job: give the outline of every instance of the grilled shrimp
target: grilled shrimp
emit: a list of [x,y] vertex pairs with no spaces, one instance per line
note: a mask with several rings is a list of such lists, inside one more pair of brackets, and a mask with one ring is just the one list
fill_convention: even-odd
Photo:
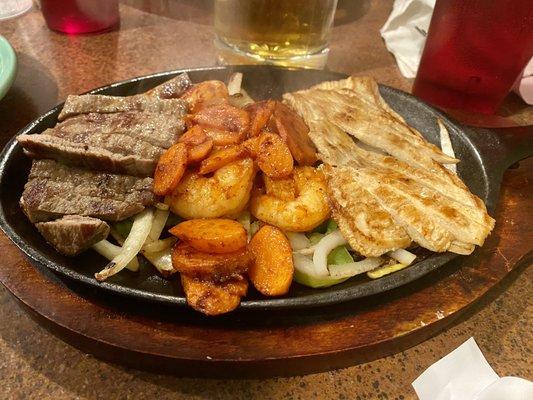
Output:
[[252,159],[246,158],[226,165],[215,171],[213,175],[209,177],[201,175],[196,172],[187,172],[171,195],[166,198],[167,202],[174,213],[185,219],[231,217],[237,217],[245,208],[249,200],[253,181],[256,171]]
[[318,226],[329,217],[330,211],[327,199],[325,180],[321,172],[312,167],[306,166],[302,167],[295,167],[293,173],[295,192],[294,200],[285,193],[276,193],[288,185],[274,185],[269,182],[271,178],[264,176],[267,193],[256,192],[252,196],[250,208],[253,215],[258,219],[286,231],[293,232],[302,232],[309,231]]

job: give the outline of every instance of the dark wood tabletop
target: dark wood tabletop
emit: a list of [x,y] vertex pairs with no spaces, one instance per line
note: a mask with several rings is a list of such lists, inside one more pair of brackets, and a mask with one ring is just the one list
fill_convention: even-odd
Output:
[[[0,391],[5,399],[123,399],[127,398],[188,399],[330,399],[416,399],[410,383],[426,368],[470,337],[474,337],[488,360],[498,374],[520,376],[532,380],[531,346],[533,342],[531,288],[532,270],[525,265],[514,270],[498,291],[490,294],[445,331],[414,347],[394,355],[341,370],[301,377],[257,380],[213,380],[182,378],[160,375],[114,366],[82,353],[53,336],[28,317],[8,291],[0,287]],[[121,25],[119,30],[98,35],[66,36],[48,30],[39,11],[34,10],[18,18],[0,23],[0,33],[10,41],[17,53],[19,68],[15,83],[4,99],[0,100],[0,142],[2,146],[23,126],[64,99],[69,93],[78,93],[113,82],[155,72],[182,68],[215,65],[217,57],[213,43],[211,0],[129,0],[121,2]],[[332,37],[328,69],[344,73],[374,76],[379,82],[407,91],[413,83],[400,75],[393,57],[386,49],[378,31],[391,11],[392,1],[340,0]],[[487,119],[487,124],[533,124],[533,109],[512,94],[499,112],[500,117]],[[533,164],[530,160],[507,172],[504,180],[532,180]],[[531,234],[531,220],[515,222],[524,225],[524,234]]]

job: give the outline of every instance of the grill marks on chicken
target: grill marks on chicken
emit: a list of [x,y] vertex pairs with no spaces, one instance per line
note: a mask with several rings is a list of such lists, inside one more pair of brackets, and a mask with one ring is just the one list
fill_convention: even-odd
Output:
[[345,80],[322,83],[308,90],[285,94],[284,100],[300,113],[310,128],[309,135],[319,151],[319,155],[326,165],[323,169],[328,183],[328,191],[334,218],[351,246],[364,256],[376,256],[395,249],[407,247],[412,240],[422,246],[436,252],[452,251],[461,254],[470,254],[476,245],[482,245],[494,225],[494,220],[489,216],[481,199],[471,193],[459,178],[444,167],[441,163],[454,163],[458,161],[444,154],[435,146],[427,142],[419,132],[407,124],[404,119],[389,107],[379,94],[377,84],[370,78],[351,78]]
[[425,140],[419,132],[406,124],[404,120],[384,104],[380,96],[376,82],[370,78],[351,78],[339,81],[335,89],[323,89],[329,85],[318,85],[310,89],[283,96],[289,104],[296,102],[305,102],[321,115],[345,132],[366,144],[382,150],[412,165],[425,168],[436,168],[438,163],[455,163],[457,160],[444,154],[440,149]]
[[381,256],[384,252],[407,247],[411,242],[411,238],[403,228],[395,222],[387,210],[383,208],[370,192],[363,186],[353,179],[351,169],[347,167],[334,168],[330,166],[324,166],[324,171],[327,178],[327,189],[333,216],[344,236],[354,250],[366,257]]

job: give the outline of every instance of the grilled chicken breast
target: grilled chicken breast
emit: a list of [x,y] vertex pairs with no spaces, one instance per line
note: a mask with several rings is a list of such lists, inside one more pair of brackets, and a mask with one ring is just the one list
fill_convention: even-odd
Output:
[[406,247],[411,243],[411,239],[403,227],[397,224],[385,208],[380,205],[376,198],[353,178],[351,168],[347,167],[334,168],[326,165],[323,170],[326,177],[328,197],[333,217],[346,239],[354,250],[366,257],[373,257],[381,255],[386,252]]
[[310,129],[309,135],[319,152],[319,157],[325,164],[323,168],[328,183],[328,194],[333,216],[344,236],[353,249],[365,256],[377,256],[392,250],[409,246],[412,241],[435,252],[451,251],[461,254],[470,254],[476,245],[481,246],[495,224],[480,198],[471,193],[459,177],[444,167],[444,163],[455,163],[459,161],[445,154],[438,148],[425,140],[422,134],[412,127],[381,98],[376,82],[371,78],[350,77],[344,80],[322,83],[307,90],[285,94],[283,99],[302,116]]

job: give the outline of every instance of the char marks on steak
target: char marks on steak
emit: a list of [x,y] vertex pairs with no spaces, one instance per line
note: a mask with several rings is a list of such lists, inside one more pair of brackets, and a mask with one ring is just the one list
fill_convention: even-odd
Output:
[[112,113],[130,111],[139,111],[168,114],[180,113],[182,115],[186,113],[188,107],[185,101],[178,99],[192,84],[187,74],[183,73],[144,93],[125,97],[92,94],[80,95],[69,95],[57,120],[61,121],[69,117],[80,114],[85,114],[93,112],[100,113]]
[[191,85],[186,73],[181,75],[153,89],[149,93],[126,97],[121,97],[94,95],[69,96],[59,119],[71,117],[38,135],[22,135],[17,138],[28,155],[34,158],[50,158],[69,165],[82,167],[116,173],[121,173],[138,176],[152,176],[159,158],[168,148],[174,144],[185,129],[183,117],[187,111],[187,104],[183,101],[175,98]]
[[179,113],[184,114],[187,110],[187,103],[179,99],[161,99],[148,96],[144,94],[124,97],[101,95],[69,95],[57,120],[62,121],[69,117],[81,114],[94,113],[112,113],[132,111],[166,114]]
[[159,114],[126,112],[125,113],[105,114],[92,113],[73,117],[38,135],[19,135],[18,140],[31,157],[38,158],[51,158],[66,164],[117,173],[123,173],[138,176],[149,176],[153,175],[157,161],[166,149],[176,142],[180,133],[185,129],[180,115],[169,115],[162,118]]
[[68,215],[60,219],[48,222],[37,223],[36,227],[45,239],[49,243],[61,253],[68,256],[74,256],[84,251],[94,244],[106,238],[110,230],[109,224],[99,219],[77,215]]
[[33,165],[20,202],[25,213],[32,223],[52,220],[65,215],[78,215],[94,217],[109,221],[119,221],[141,212],[145,207],[154,203],[155,197],[152,191],[153,179],[99,172],[73,167],[66,166],[53,160],[35,160]]
[[136,214],[155,202],[152,176],[160,156],[176,142],[185,129],[184,117],[188,108],[187,103],[179,98],[192,84],[187,74],[183,73],[142,94],[125,97],[98,95],[69,96],[58,118],[61,122],[41,134],[21,135],[17,139],[29,157],[40,159],[33,161],[31,172],[20,201],[20,205],[30,221],[35,224],[46,240],[60,252],[66,255],[76,255],[106,237],[109,232],[109,225],[100,220],[119,221]]
[[55,128],[45,130],[42,134],[48,134],[64,138],[71,138],[75,140],[76,136],[81,134],[102,135],[109,135],[113,134],[127,136],[139,140],[143,143],[166,149],[176,142],[180,134],[185,128],[183,120],[183,114],[178,112],[162,116],[155,113],[123,112],[109,114],[89,113],[72,117],[54,127]]
[[148,91],[146,94],[157,97],[161,99],[165,99],[178,98],[182,95],[193,85],[187,73],[182,73]]

